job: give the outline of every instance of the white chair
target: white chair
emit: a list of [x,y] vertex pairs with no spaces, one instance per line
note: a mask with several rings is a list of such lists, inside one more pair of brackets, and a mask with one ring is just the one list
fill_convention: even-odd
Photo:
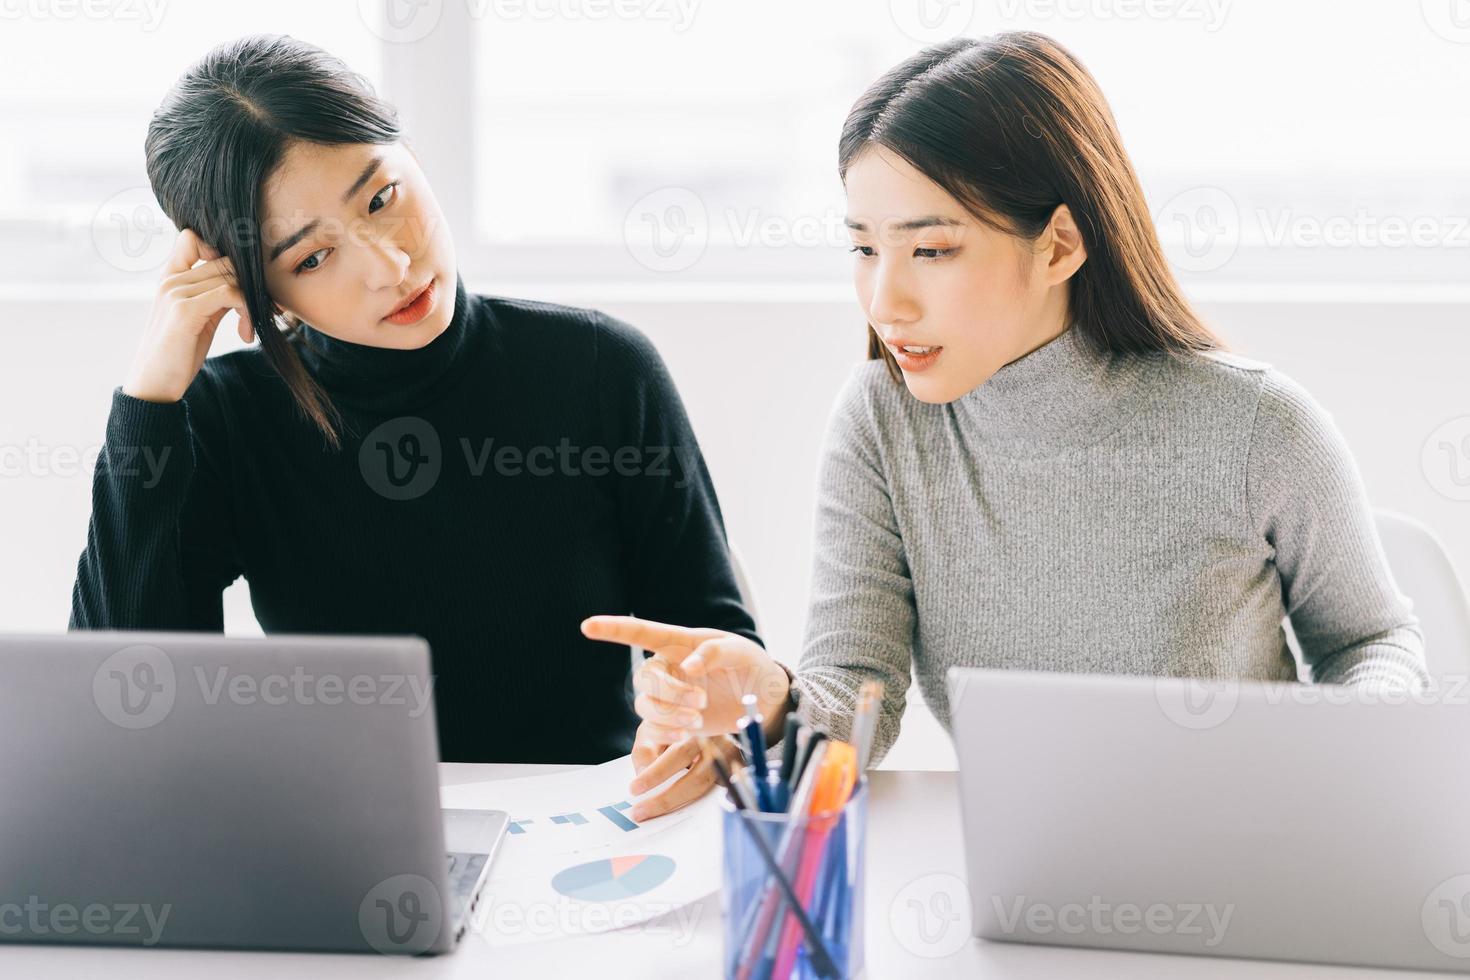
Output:
[[731,563],[741,600],[743,605],[752,618],[757,634],[760,630],[759,621],[756,605],[756,598],[739,553],[734,544],[730,542],[728,549]]
[[1375,510],[1376,524],[1393,577],[1400,592],[1411,599],[1423,631],[1427,664],[1430,676],[1436,680],[1470,677],[1470,602],[1463,584],[1445,548],[1431,529],[1415,519],[1391,511]]
[[[1414,614],[1418,617],[1423,635],[1428,673],[1437,682],[1470,677],[1470,600],[1449,555],[1433,531],[1421,522],[1395,512],[1375,508],[1375,523],[1397,590],[1411,600]],[[1288,619],[1283,620],[1283,631],[1304,679],[1310,674],[1303,664],[1300,647]]]

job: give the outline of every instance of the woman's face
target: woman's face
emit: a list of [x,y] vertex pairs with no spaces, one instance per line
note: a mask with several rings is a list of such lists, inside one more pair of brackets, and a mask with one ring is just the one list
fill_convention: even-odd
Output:
[[862,151],[847,170],[848,225],[854,246],[856,294],[868,320],[898,362],[909,391],[923,402],[944,403],[960,397],[983,383],[1002,366],[1045,344],[1063,331],[1067,321],[1067,281],[1086,258],[1080,237],[1066,205],[1058,206],[1047,229],[1034,245],[979,222],[952,196],[902,158],[881,146]]
[[[454,312],[457,266],[451,233],[415,156],[402,144],[347,144],[332,146],[295,142],[264,188],[262,234],[268,291],[278,307],[333,338],[368,346],[402,349],[422,348],[448,326]],[[388,318],[416,296],[417,300],[404,315]]]

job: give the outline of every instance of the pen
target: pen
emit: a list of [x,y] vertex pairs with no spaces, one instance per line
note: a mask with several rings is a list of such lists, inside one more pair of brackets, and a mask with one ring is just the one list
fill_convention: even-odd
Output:
[[[789,881],[778,865],[777,859],[761,832],[753,826],[747,816],[748,812],[736,792],[729,772],[722,759],[712,754],[711,759],[719,782],[729,791],[732,804],[741,812],[739,819],[759,851],[769,873],[775,880],[793,909],[802,930],[813,965],[822,978],[832,978],[838,975],[837,967],[821,938],[800,904]],[[712,752],[712,747],[705,744],[708,740],[701,736],[701,743],[707,752]]]
[[[831,742],[819,769],[811,805],[811,818],[805,829],[806,842],[802,851],[795,885],[798,903],[792,910],[811,900],[833,827],[839,820],[857,779],[857,752],[849,743]],[[799,940],[799,922],[794,918],[786,918],[779,932],[779,938],[772,977],[789,977],[794,966]]]
[[777,788],[776,809],[784,811],[787,807],[791,793],[791,785],[796,758],[798,734],[804,727],[798,717],[793,713],[787,715],[783,736],[782,757]]
[[871,750],[874,731],[884,690],[883,683],[870,679],[862,684],[859,691],[857,708],[852,728],[852,743],[857,753],[856,757],[859,775],[866,771]]
[[[774,958],[779,932],[772,927],[783,896],[766,886],[748,908],[740,932],[742,939],[736,950],[736,957],[743,953],[746,957],[744,964],[737,963],[737,980],[749,980],[757,966]],[[805,826],[818,766],[828,747],[827,742],[822,739],[808,757],[813,763],[799,781],[792,802],[789,819],[777,849],[779,865],[793,872],[799,867],[801,846],[805,838]],[[771,956],[767,956],[767,946],[772,947]],[[755,972],[756,977],[765,977],[765,973]]]
[[757,796],[762,811],[772,811],[776,809],[772,800],[761,715],[756,710],[757,697],[753,694],[745,694],[741,700],[746,714],[741,723],[750,753],[750,762],[754,772]]
[[[748,780],[741,777],[747,774],[748,770],[743,767],[739,773],[734,773],[730,775],[731,788],[739,797],[742,804],[746,809],[755,810],[759,809],[757,802],[750,788],[747,784]],[[712,759],[712,763],[717,763],[716,773],[720,772],[718,767],[726,766],[723,760],[717,757]],[[728,767],[724,771],[729,772]]]
[[801,747],[793,772],[793,785],[800,785],[807,769],[819,745],[828,738],[827,734],[820,729],[812,728],[805,744]]

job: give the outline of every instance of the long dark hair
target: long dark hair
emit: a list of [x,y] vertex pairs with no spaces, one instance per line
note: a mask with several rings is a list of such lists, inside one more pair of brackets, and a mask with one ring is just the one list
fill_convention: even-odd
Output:
[[[1066,48],[1044,34],[1018,30],[978,39],[958,38],[925,49],[887,72],[857,100],[845,123],[839,142],[839,174],[844,178],[859,153],[876,144],[896,153],[951,195],[984,224],[1033,242],[1045,229],[1055,209],[1065,202],[1076,220],[1088,257],[1069,281],[1069,313],[1073,327],[1100,353],[1194,352],[1225,347],[1186,302],[1166,262],[1143,195],[1108,104],[1090,73]],[[896,362],[869,324],[868,358],[885,360],[895,378],[900,377]]]
[[263,187],[294,140],[329,145],[356,143],[386,144],[398,141],[401,134],[396,109],[377,97],[370,83],[331,54],[289,36],[255,35],[229,42],[209,52],[180,77],[152,116],[145,143],[147,174],[161,208],[178,229],[190,228],[231,262],[265,358],[285,382],[300,411],[318,427],[333,450],[341,447],[336,427],[341,415],[304,367],[291,339],[300,324],[278,315],[266,285],[261,227]]

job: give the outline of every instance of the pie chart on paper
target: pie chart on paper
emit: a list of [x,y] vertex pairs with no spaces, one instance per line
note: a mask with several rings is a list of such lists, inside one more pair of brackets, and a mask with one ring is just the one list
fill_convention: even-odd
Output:
[[647,892],[668,880],[677,868],[674,859],[664,855],[630,855],[597,860],[569,867],[557,873],[552,880],[552,886],[559,893],[577,900],[606,902],[633,897]]

